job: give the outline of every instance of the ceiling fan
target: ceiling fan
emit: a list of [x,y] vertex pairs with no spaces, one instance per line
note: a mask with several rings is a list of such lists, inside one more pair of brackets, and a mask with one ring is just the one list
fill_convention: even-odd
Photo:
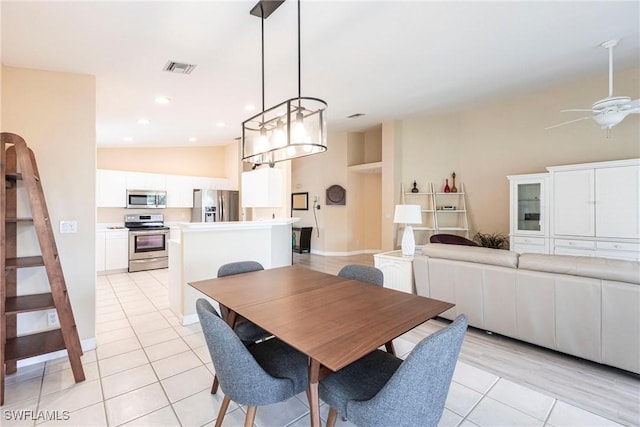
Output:
[[640,98],[632,101],[630,97],[622,96],[613,96],[613,49],[620,40],[609,40],[600,45],[609,50],[609,96],[594,103],[590,109],[573,109],[563,110],[560,112],[591,112],[592,114],[587,116],[557,124],[544,129],[551,129],[571,123],[591,118],[603,129],[610,129],[619,123],[630,113],[640,113]]

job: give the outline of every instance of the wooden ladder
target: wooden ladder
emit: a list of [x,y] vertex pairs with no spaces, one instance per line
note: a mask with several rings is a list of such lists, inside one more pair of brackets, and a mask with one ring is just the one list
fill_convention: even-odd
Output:
[[[81,361],[82,350],[57,249],[34,154],[27,146],[23,138],[12,133],[1,133],[0,170],[5,179],[5,185],[0,186],[0,201],[3,218],[0,222],[0,247],[2,251],[0,258],[0,271],[4,272],[0,280],[0,366],[2,370],[0,377],[0,405],[4,405],[4,391],[5,375],[17,371],[17,360],[66,349],[70,362],[75,381],[83,381],[85,377]],[[60,327],[17,337],[17,314],[56,309]],[[17,269],[38,266],[45,266],[51,292],[27,295],[19,294]],[[18,257],[18,224],[34,225],[40,248],[41,256]],[[18,182],[23,182],[22,186],[27,193],[31,210],[31,218],[17,218],[17,206]]]

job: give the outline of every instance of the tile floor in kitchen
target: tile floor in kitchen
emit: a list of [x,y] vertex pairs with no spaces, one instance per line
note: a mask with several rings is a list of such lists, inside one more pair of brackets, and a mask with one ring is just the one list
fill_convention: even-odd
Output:
[[[222,399],[221,394],[211,395],[210,389],[213,378],[213,367],[199,324],[181,326],[177,318],[168,308],[167,269],[161,270],[100,276],[97,280],[97,349],[85,352],[82,358],[87,381],[75,385],[68,361],[64,358],[20,368],[17,373],[7,377],[6,398],[0,422],[1,426],[24,425],[109,426],[129,425],[150,426],[213,426]],[[590,426],[621,425],[607,419],[463,362],[459,360],[440,426],[510,426],[515,425]],[[259,427],[282,426],[309,426],[307,396],[303,393],[285,402],[258,408],[255,425]],[[224,421],[224,426],[241,426],[247,409],[232,403]],[[413,346],[410,340],[401,338],[395,341],[396,353],[406,355]],[[329,410],[324,404],[320,409],[324,421]],[[352,424],[338,420],[337,425],[347,426]],[[45,420],[53,416],[56,420]]]

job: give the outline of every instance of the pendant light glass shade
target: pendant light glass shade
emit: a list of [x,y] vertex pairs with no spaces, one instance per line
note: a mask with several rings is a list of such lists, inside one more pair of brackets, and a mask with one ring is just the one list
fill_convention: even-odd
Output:
[[243,128],[242,135],[243,161],[255,164],[270,164],[295,158],[323,152],[327,150],[326,118],[325,114],[327,106],[325,102],[316,98],[303,97],[290,99],[250,118],[242,124]]
[[[268,16],[264,3],[268,0],[262,0],[251,10],[262,19],[262,111],[242,123],[242,160],[255,165],[266,164],[272,165],[278,162],[323,152],[327,150],[326,112],[327,103],[321,99],[301,96],[301,80],[300,71],[301,67],[300,38],[300,0],[298,2],[298,97],[289,99],[269,109],[265,109],[264,104],[264,20]],[[270,14],[278,6],[270,5]]]

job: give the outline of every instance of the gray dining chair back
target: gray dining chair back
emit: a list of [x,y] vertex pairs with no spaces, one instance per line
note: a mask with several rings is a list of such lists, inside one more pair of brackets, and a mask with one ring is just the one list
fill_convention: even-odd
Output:
[[253,420],[248,417],[255,417],[255,407],[284,401],[305,390],[308,384],[307,357],[276,338],[271,339],[246,347],[230,327],[218,314],[208,301],[201,298],[196,301],[196,310],[220,385],[225,395],[215,426],[220,426],[230,400],[242,405],[246,405],[252,409],[247,411],[247,425],[253,425]]
[[404,361],[379,349],[322,380],[319,386],[320,397],[331,407],[326,427],[333,427],[337,414],[341,414],[349,421],[360,426],[436,426],[442,415],[445,403],[468,322],[466,315],[460,315],[448,326],[422,340],[412,351]]
[[[241,341],[246,345],[251,345],[258,341],[268,338],[273,335],[251,322],[241,316],[237,316],[233,329]],[[264,270],[263,266],[258,262],[254,261],[240,261],[225,264],[219,267],[216,277],[222,277],[251,272]],[[216,374],[211,390],[211,394],[216,394],[218,386],[218,378]],[[229,312],[226,307],[220,305],[220,309],[223,319],[227,320]]]
[[352,264],[344,266],[339,272],[338,276],[353,280],[357,280],[379,286],[383,286],[384,279],[383,272],[377,268],[364,265]]
[[219,267],[217,274],[217,277],[222,277],[249,272],[264,270],[264,268],[259,262],[253,261],[242,261],[238,262],[234,262],[225,264]]

